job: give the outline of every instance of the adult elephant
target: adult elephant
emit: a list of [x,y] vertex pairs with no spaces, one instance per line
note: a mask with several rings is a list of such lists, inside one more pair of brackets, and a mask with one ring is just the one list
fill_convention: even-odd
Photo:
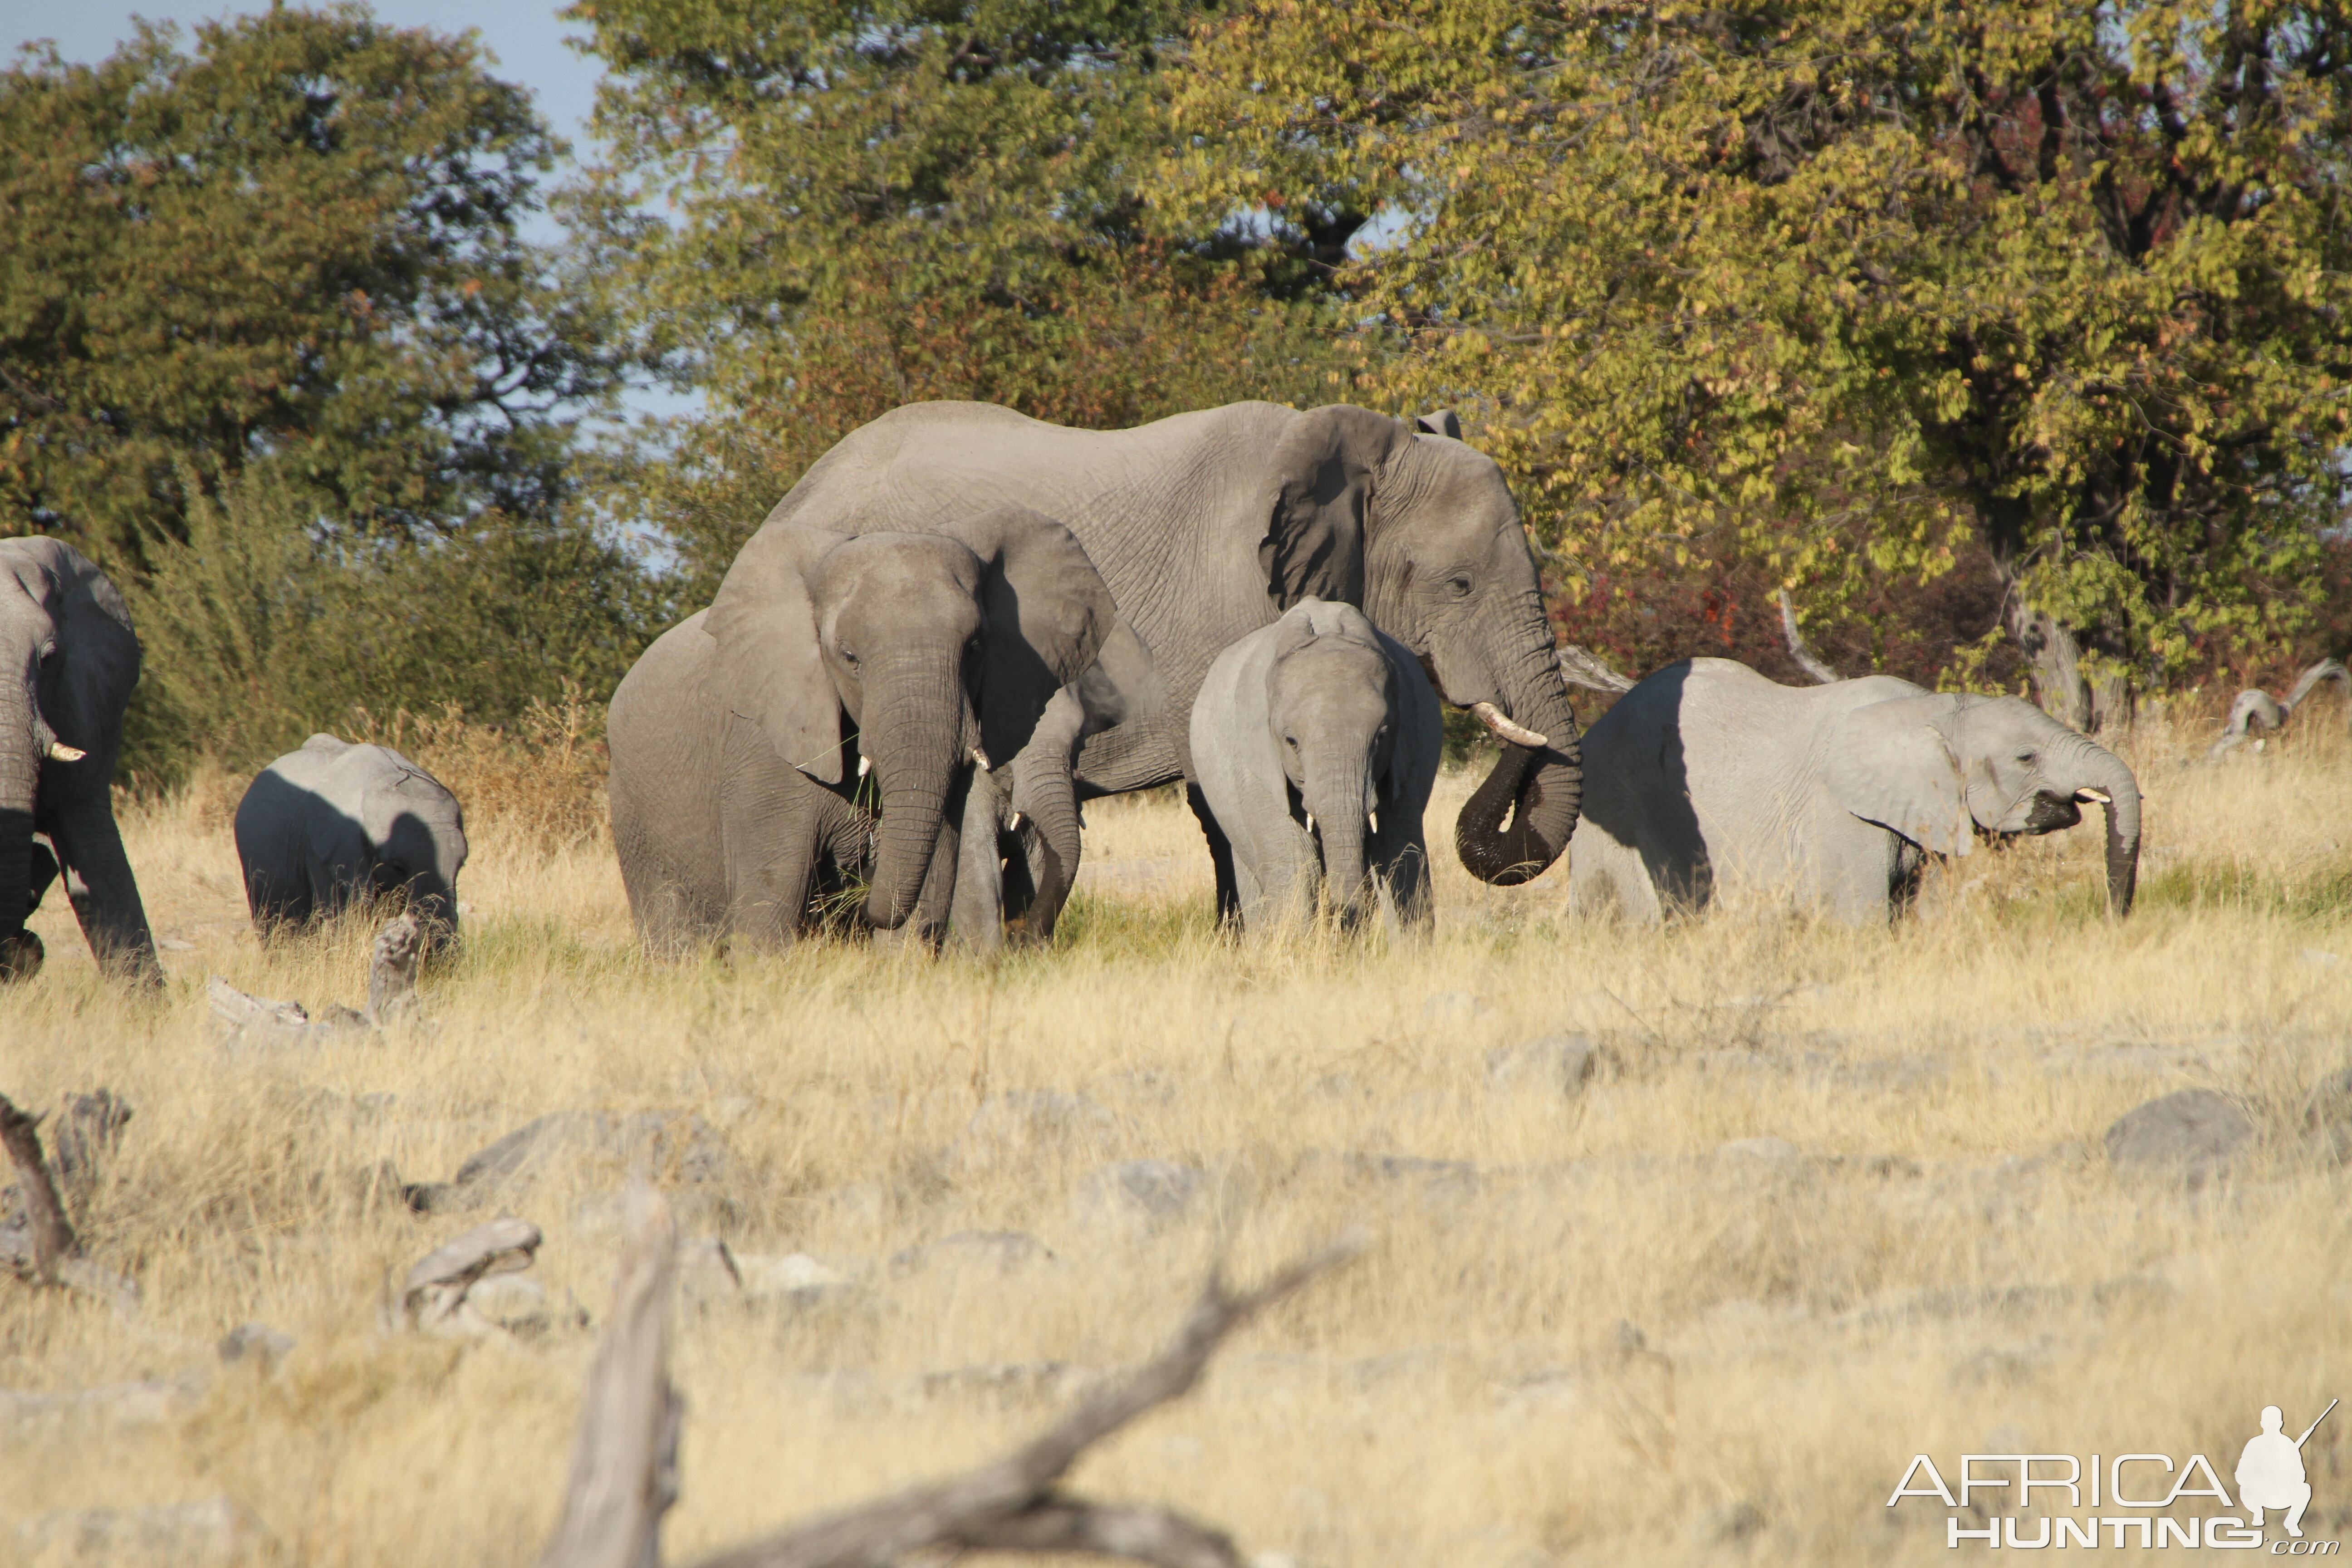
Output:
[[110,790],[125,707],[139,676],[141,651],[127,609],[115,586],[92,563],[58,540],[40,536],[0,540],[0,979],[27,978],[42,964],[42,943],[24,924],[60,871],[86,940],[104,972],[151,984],[162,979],[152,933],[111,809]]
[[1210,664],[1225,647],[1310,596],[1354,605],[1419,658],[1445,700],[1475,710],[1503,742],[1503,756],[1456,820],[1456,849],[1472,873],[1500,886],[1527,881],[1555,861],[1576,825],[1581,787],[1576,731],[1528,543],[1498,466],[1462,442],[1450,415],[1412,423],[1344,405],[1298,411],[1268,403],[1239,403],[1117,432],[1065,429],[990,404],[946,402],[908,405],[851,433],[816,462],[769,515],[762,531],[802,526],[847,533],[913,527],[945,511],[1010,503],[1060,518],[1079,539],[1157,662],[1168,699],[1151,714],[1088,739],[1079,763],[1089,793],[1119,793],[1186,778],[1218,862],[1221,903],[1234,907],[1230,856],[1199,797],[1188,742],[1192,706]]
[[1703,907],[1729,885],[1788,895],[1851,923],[1885,920],[1909,901],[1926,855],[1966,856],[1977,835],[2042,834],[2077,825],[2083,803],[2104,807],[2108,908],[2127,914],[2134,898],[2141,828],[2141,796],[2130,769],[2113,754],[2020,699],[1938,693],[1883,675],[1805,688],[1783,687],[1733,661],[1699,658],[1667,667],[1638,683],[1585,735],[1586,812],[1571,873],[1571,900],[1581,909],[1615,908],[1649,921],[1674,909]]
[[266,938],[285,926],[308,924],[368,899],[402,893],[433,941],[455,938],[459,918],[456,880],[469,853],[460,803],[446,786],[397,751],[317,733],[297,751],[279,757],[257,775],[237,805],[233,826],[253,923]]

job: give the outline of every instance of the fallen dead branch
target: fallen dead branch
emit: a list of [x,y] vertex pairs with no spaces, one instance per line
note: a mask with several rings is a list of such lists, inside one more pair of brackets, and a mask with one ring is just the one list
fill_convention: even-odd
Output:
[[403,1282],[394,1318],[394,1327],[446,1332],[491,1332],[493,1326],[468,1311],[466,1297],[475,1284],[487,1276],[529,1269],[543,1237],[539,1226],[520,1218],[503,1217],[469,1229],[433,1251],[410,1268]]
[[[1168,1509],[1097,1504],[1055,1491],[1056,1483],[1087,1449],[1143,1414],[1192,1390],[1222,1342],[1253,1316],[1362,1250],[1363,1236],[1350,1232],[1252,1290],[1236,1293],[1213,1275],[1171,1346],[1127,1378],[1093,1394],[1029,1443],[972,1470],[810,1521],[707,1559],[698,1568],[885,1568],[922,1554],[946,1561],[966,1552],[1085,1552],[1171,1568],[1240,1568],[1243,1561],[1225,1534]],[[665,1348],[676,1230],[664,1201],[640,1186],[631,1193],[631,1222],[611,1314],[592,1367],[562,1518],[538,1568],[659,1568],[659,1519],[677,1493],[676,1450],[679,1405],[667,1377]]]
[[2283,729],[2294,711],[2319,682],[2335,681],[2352,700],[2352,675],[2339,660],[2328,658],[2305,669],[2285,699],[2274,700],[2258,688],[2242,691],[2234,700],[2222,735],[2209,751],[2209,756],[2217,761],[2245,742],[2259,730],[2276,731]]
[[1785,588],[1778,595],[1784,637],[1792,658],[1817,684],[1835,684],[1843,679],[1832,668],[1816,656],[1804,642],[1797,625],[1791,598]]
[[1570,684],[1590,689],[1609,693],[1621,693],[1630,689],[1636,682],[1614,669],[1590,651],[1575,645],[1563,645],[1556,650],[1556,658],[1564,679]]
[[9,1255],[23,1275],[43,1285],[60,1285],[106,1300],[122,1313],[136,1311],[140,1294],[135,1280],[111,1273],[86,1257],[80,1241],[67,1216],[51,1168],[43,1152],[38,1133],[40,1117],[25,1113],[5,1096],[0,1096],[0,1140],[15,1170],[18,1196],[26,1215],[23,1250],[8,1247]]

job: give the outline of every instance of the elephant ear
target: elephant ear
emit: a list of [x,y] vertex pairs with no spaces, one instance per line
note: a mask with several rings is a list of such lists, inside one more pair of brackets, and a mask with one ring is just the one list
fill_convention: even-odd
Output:
[[1268,464],[1267,530],[1258,548],[1268,595],[1285,611],[1309,595],[1358,605],[1363,598],[1366,517],[1379,469],[1412,439],[1412,427],[1397,419],[1350,405],[1329,405],[1303,413],[1292,419],[1275,447]]
[[127,605],[112,582],[92,563],[63,542],[44,538],[33,541],[38,583],[19,579],[38,593],[56,627],[58,648],[54,668],[43,673],[44,712],[61,741],[92,754],[110,768],[119,742],[122,713],[140,673],[141,650]]
[[1450,408],[1423,414],[1416,417],[1415,425],[1422,432],[1457,440],[1462,439],[1462,427],[1457,414]]
[[1837,803],[1854,816],[1885,827],[1933,853],[1964,857],[1973,847],[1972,819],[1967,807],[1963,765],[1932,720],[1937,711],[1936,699],[1895,699],[1854,709],[1831,729],[1826,781]]
[[844,777],[840,700],[822,658],[808,576],[829,551],[843,542],[845,536],[803,526],[769,524],[758,531],[739,553],[703,621],[704,631],[719,645],[716,667],[721,698],[730,712],[759,725],[780,758],[820,783],[837,785]]
[[985,568],[981,594],[986,644],[980,706],[982,747],[992,761],[1008,761],[1026,744],[1045,707],[1057,690],[1080,678],[1095,661],[1115,623],[1115,607],[1108,588],[1076,536],[1060,522],[1025,508],[1008,505],[934,530],[968,546]]
[[1110,633],[1105,637],[1095,659],[1076,682],[1085,719],[1081,739],[1133,721],[1150,721],[1165,708],[1165,688],[1150,647],[1123,616],[1115,617]]

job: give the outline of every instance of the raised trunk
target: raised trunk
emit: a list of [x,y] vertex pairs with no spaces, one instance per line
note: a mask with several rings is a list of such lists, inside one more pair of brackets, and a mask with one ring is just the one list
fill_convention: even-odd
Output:
[[1566,847],[1579,817],[1581,794],[1581,769],[1577,728],[1554,651],[1549,641],[1522,651],[1499,684],[1511,720],[1544,736],[1550,743],[1539,752],[1506,742],[1494,767],[1457,816],[1456,849],[1465,868],[1485,882],[1511,887],[1533,879],[1551,865]]
[[876,836],[875,868],[865,911],[869,925],[897,931],[917,910],[940,838],[944,812],[957,767],[966,764],[971,724],[961,689],[950,673],[928,679],[868,683],[861,725],[879,790],[881,815]]

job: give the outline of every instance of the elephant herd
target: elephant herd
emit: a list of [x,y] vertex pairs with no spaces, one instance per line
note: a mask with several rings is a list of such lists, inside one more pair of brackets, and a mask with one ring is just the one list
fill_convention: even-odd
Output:
[[[1328,910],[1344,924],[1425,931],[1432,918],[1423,815],[1443,748],[1440,700],[1476,714],[1501,751],[1455,820],[1455,850],[1474,876],[1507,887],[1540,875],[1578,835],[1571,902],[1653,921],[1742,882],[1776,888],[1844,921],[1883,920],[1907,901],[1927,857],[1968,854],[1976,837],[2052,832],[2105,807],[2110,907],[2129,909],[2139,839],[2139,792],[2121,761],[2018,700],[1938,695],[1884,676],[1791,689],[1720,658],[1671,665],[1630,689],[1580,742],[1529,542],[1498,466],[1463,442],[1451,415],[1403,421],[1355,407],[1239,404],[1110,432],[1060,428],[988,404],[904,406],[851,434],[814,463],[740,549],[710,605],[657,638],[618,686],[609,713],[613,837],[635,921],[648,950],[670,953],[724,938],[775,948],[827,923],[989,948],[1049,937],[1076,874],[1081,801],[1181,781],[1210,847],[1222,916],[1256,930]],[[0,541],[0,887],[26,889],[20,910],[0,910],[0,978],[31,973],[41,953],[25,921],[60,872],[91,948],[108,969],[153,978],[154,950],[108,792],[140,650],[121,598],[98,568],[53,538]],[[456,799],[397,752],[320,736],[262,772],[237,811],[236,839],[253,919],[265,929],[399,890],[453,932],[466,835]]]

